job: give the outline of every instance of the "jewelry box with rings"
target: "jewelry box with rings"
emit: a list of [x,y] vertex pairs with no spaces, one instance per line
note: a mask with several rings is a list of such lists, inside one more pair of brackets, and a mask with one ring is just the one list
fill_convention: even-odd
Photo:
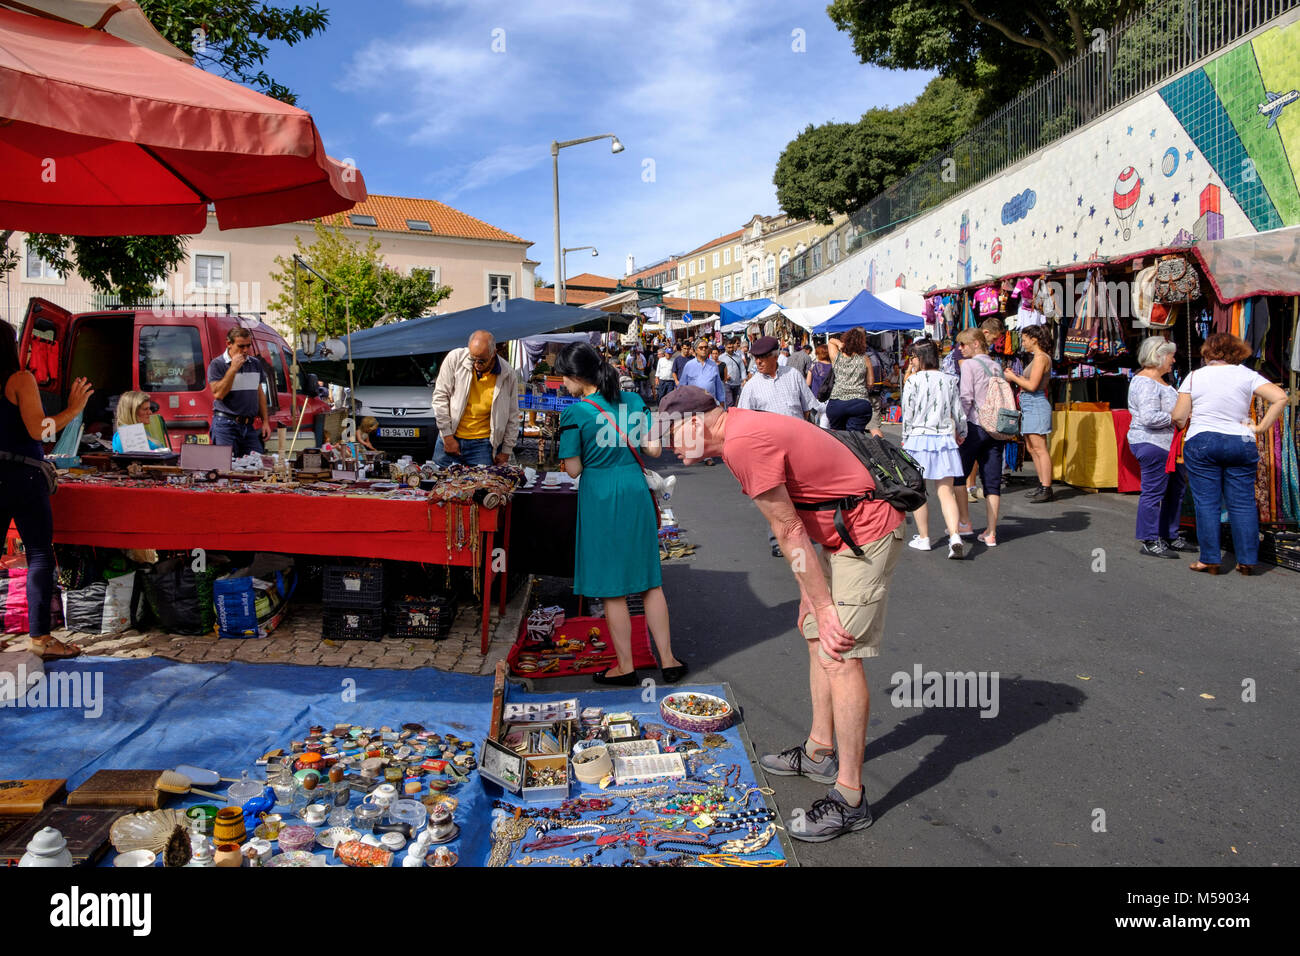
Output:
[[542,756],[529,756],[524,758],[524,786],[522,790],[522,797],[526,803],[543,803],[561,801],[569,796],[570,768],[567,756],[563,754]]

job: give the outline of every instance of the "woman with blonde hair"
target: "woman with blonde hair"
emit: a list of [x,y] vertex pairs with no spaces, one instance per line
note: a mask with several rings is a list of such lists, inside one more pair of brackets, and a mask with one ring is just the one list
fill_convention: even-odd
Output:
[[[957,335],[957,345],[962,354],[959,391],[962,411],[968,422],[967,437],[960,447],[963,470],[967,472],[978,463],[986,503],[987,527],[977,539],[990,548],[997,547],[996,529],[999,512],[1004,441],[993,439],[978,423],[978,410],[994,377],[1001,374],[1000,367],[988,356],[985,336],[978,328],[968,328]],[[959,514],[958,533],[964,535],[973,533],[969,515],[969,504],[966,486],[954,489]]]
[[[112,442],[113,451],[121,454],[124,450],[121,439],[120,429],[126,425],[143,425],[147,429],[153,416],[153,404],[149,395],[141,391],[128,391],[121,395],[117,403],[115,432]],[[166,447],[149,438],[149,446],[151,450],[159,450]]]

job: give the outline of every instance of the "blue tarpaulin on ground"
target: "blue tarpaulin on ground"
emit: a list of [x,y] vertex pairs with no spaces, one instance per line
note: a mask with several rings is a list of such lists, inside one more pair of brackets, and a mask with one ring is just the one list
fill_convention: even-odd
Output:
[[843,331],[860,326],[867,332],[896,331],[923,329],[922,317],[900,311],[886,304],[866,290],[862,290],[830,319],[816,326],[813,331],[818,334]]
[[734,323],[748,320],[761,312],[772,304],[772,300],[765,298],[748,300],[739,300],[720,304],[720,313],[719,317],[723,326]]
[[[415,723],[443,735],[450,733],[481,746],[491,718],[492,678],[429,670],[389,670],[239,663],[179,663],[157,658],[134,660],[87,657],[46,666],[47,688],[61,687],[59,703],[75,702],[76,706],[0,707],[7,743],[0,753],[0,779],[67,777],[70,792],[100,769],[170,769],[184,763],[208,768],[234,778],[247,769],[256,780],[265,776],[254,761],[265,752],[304,738],[312,724],[329,728],[344,722],[369,727]],[[482,866],[490,850],[490,804],[506,795],[475,774],[449,792],[460,801],[455,814],[462,831],[449,846],[465,865]],[[579,695],[582,705],[633,713],[643,722],[659,721],[657,704],[642,702],[641,689],[527,694],[511,686],[508,700],[559,700]],[[737,728],[724,732],[732,748],[717,755],[739,765],[741,779],[754,787],[754,773]],[[204,796],[168,797],[167,807],[182,807],[213,802]],[[703,686],[689,689],[724,696],[723,687]],[[617,862],[627,851],[603,854],[601,862]],[[780,843],[774,839],[765,855],[781,855]],[[592,849],[583,843],[562,852]]]

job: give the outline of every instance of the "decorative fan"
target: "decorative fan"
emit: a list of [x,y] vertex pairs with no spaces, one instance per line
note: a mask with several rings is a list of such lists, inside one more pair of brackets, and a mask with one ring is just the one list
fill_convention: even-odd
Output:
[[110,828],[110,839],[116,851],[120,853],[140,849],[146,849],[156,853],[163,851],[176,826],[188,829],[189,823],[183,811],[175,809],[140,812],[122,817],[115,821]]

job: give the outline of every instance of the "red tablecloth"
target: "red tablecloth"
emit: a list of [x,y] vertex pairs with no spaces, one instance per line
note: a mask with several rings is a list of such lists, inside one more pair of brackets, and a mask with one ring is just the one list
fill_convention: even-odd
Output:
[[1111,414],[1116,434],[1118,472],[1117,479],[1117,490],[1122,493],[1127,492],[1137,492],[1141,491],[1140,472],[1140,465],[1128,445],[1127,435],[1131,422],[1131,413],[1124,409],[1112,409]]
[[[428,502],[259,492],[233,493],[179,489],[62,483],[52,501],[55,542],[127,549],[186,550],[199,547],[215,550],[259,551],[388,559],[468,567],[476,562],[470,535],[469,508],[478,508],[479,558],[483,568],[482,648],[485,654],[489,635],[491,586],[500,561],[493,560],[495,534],[503,530],[508,548],[508,517],[502,510],[456,504],[443,506]],[[504,611],[505,578],[502,574],[500,602]]]

